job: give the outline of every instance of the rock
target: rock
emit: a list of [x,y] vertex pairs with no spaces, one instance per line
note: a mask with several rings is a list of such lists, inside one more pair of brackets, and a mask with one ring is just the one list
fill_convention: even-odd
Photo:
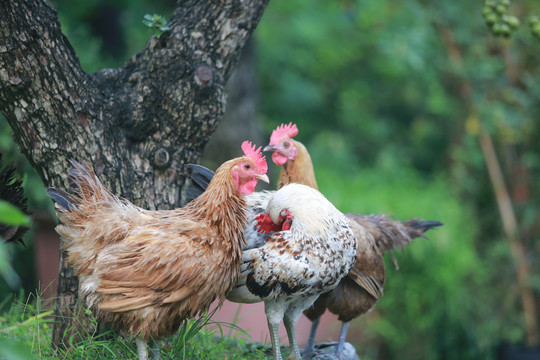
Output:
[[[335,352],[337,344],[337,342],[331,342],[327,343],[322,343],[315,345],[314,354],[310,359],[313,360],[336,360]],[[352,344],[345,342],[341,358],[341,360],[360,360],[356,352],[356,350]]]

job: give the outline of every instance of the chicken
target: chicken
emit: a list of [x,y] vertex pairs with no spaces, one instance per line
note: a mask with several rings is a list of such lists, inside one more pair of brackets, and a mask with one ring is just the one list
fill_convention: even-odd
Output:
[[[321,296],[304,314],[313,322],[304,356],[309,357],[313,350],[316,331],[320,318],[327,309],[338,316],[339,320],[343,322],[342,329],[336,350],[337,358],[341,355],[350,321],[368,311],[382,295],[385,278],[384,264],[382,254],[397,247],[402,248],[414,239],[420,237],[425,237],[424,233],[430,229],[443,224],[437,221],[425,221],[421,219],[411,219],[403,222],[391,220],[388,215],[363,215],[350,213],[345,215],[350,222],[358,242],[357,260],[353,269],[332,292]],[[310,156],[303,144],[293,139],[298,133],[296,125],[290,124],[286,125],[282,124],[273,131],[269,144],[264,150],[273,152],[272,159],[276,165],[282,165],[279,178],[278,189],[289,183],[298,183],[318,189]],[[264,211],[274,191],[262,191],[246,196],[248,225],[246,228],[247,250],[263,246],[265,237],[257,232],[258,224],[257,217]],[[190,165],[193,170],[192,178],[193,184],[188,193],[194,198],[204,190],[214,173],[199,165]],[[397,264],[393,252],[391,253],[397,269]]]
[[[28,205],[28,201],[24,194],[24,190],[22,186],[22,180],[18,178],[15,178],[15,170],[12,164],[3,167],[1,162],[2,154],[0,154],[0,199],[13,205],[25,214],[29,216]],[[28,230],[29,228],[25,226],[17,226],[2,224],[0,222],[0,237],[7,242],[17,242],[25,246],[22,237]]]
[[356,260],[357,243],[348,220],[318,191],[302,184],[290,184],[273,193],[264,212],[257,217],[259,230],[266,233],[273,232],[264,242],[262,246],[244,250],[242,270],[237,286],[226,296],[229,301],[244,303],[264,302],[272,344],[274,359],[282,359],[278,336],[278,327],[283,319],[291,348],[290,358],[301,359],[294,327],[303,310],[312,305],[319,295],[332,289],[348,272]]
[[[349,324],[351,320],[369,311],[382,295],[385,278],[384,264],[382,256],[385,252],[398,247],[402,248],[417,237],[425,237],[424,233],[434,227],[443,225],[436,221],[425,221],[421,219],[411,219],[404,222],[392,221],[385,215],[362,215],[349,213],[345,215],[350,222],[354,233],[358,241],[358,249],[356,263],[347,276],[332,291],[320,296],[312,307],[303,312],[312,322],[312,326],[306,347],[304,351],[304,357],[309,358],[313,351],[316,331],[321,317],[327,309],[332,313],[338,315],[338,319],[343,323],[341,332],[336,349],[336,357],[340,357],[342,352]],[[265,147],[263,151],[273,151],[272,159],[276,165],[282,165],[279,178],[278,188],[290,183],[301,183],[318,189],[310,156],[303,144],[293,139],[298,133],[298,129],[295,124],[281,125],[274,130],[271,136],[269,145]],[[391,253],[397,268],[397,263],[392,252]]]
[[311,158],[307,150],[303,144],[292,139],[298,134],[298,129],[295,124],[289,123],[288,125],[282,124],[275,129],[271,135],[269,145],[264,148],[264,151],[272,151],[272,159],[275,164],[281,167],[277,188],[278,189],[289,183],[299,183],[318,189],[312,162]]
[[56,211],[61,223],[56,228],[69,255],[67,261],[73,266],[80,281],[80,297],[99,320],[108,323],[115,329],[136,336],[139,358],[147,359],[146,343],[152,339],[152,358],[159,358],[159,348],[155,340],[173,334],[185,318],[195,317],[206,311],[215,299],[222,301],[235,285],[239,275],[242,261],[242,247],[245,242],[244,228],[246,223],[244,194],[253,193],[258,180],[268,182],[266,162],[259,149],[245,141],[242,146],[245,156],[229,160],[220,166],[203,194],[183,208],[171,210],[151,211],[140,208],[125,200],[120,199],[105,189],[92,170],[85,165],[72,161],[73,168],[70,172],[70,180],[74,193],[70,194],[52,187],[47,191],[56,204]]

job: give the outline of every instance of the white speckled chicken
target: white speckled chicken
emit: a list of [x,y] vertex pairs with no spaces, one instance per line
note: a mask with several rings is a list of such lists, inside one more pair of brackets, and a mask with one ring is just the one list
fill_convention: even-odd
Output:
[[265,212],[257,217],[260,230],[266,233],[276,231],[266,238],[262,246],[243,251],[242,271],[237,286],[226,298],[231,301],[245,303],[264,302],[272,343],[274,359],[281,359],[278,335],[278,327],[282,319],[287,330],[291,349],[290,358],[301,359],[296,339],[294,326],[300,315],[305,309],[312,305],[319,295],[333,289],[349,271],[356,259],[357,242],[348,219],[328,201],[319,191],[300,184],[290,184],[275,192],[269,200]]

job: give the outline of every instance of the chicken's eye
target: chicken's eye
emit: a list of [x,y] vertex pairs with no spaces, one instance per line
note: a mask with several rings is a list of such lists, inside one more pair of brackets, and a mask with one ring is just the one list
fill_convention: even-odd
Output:
[[284,142],[283,147],[284,145],[285,150],[286,149],[290,147],[290,143],[288,142]]
[[245,164],[243,165],[245,166],[243,166],[245,170],[250,170],[251,169],[251,165],[247,163]]

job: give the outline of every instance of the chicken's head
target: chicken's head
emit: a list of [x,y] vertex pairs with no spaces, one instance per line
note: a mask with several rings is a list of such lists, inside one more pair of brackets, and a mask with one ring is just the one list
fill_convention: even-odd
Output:
[[269,183],[269,179],[266,174],[267,170],[267,164],[265,158],[261,153],[261,146],[256,150],[256,146],[251,144],[251,142],[245,141],[242,145],[242,150],[244,151],[245,157],[233,166],[231,173],[237,188],[244,194],[251,194],[254,190],[258,180],[260,180]]
[[284,209],[283,210],[282,209],[278,218],[278,224],[281,224],[281,230],[290,230],[292,223],[293,218],[289,211],[290,210]]
[[295,124],[289,123],[288,125],[282,124],[273,131],[271,136],[269,145],[264,148],[264,151],[273,151],[272,158],[273,162],[277,165],[283,165],[290,160],[295,160],[298,154],[298,149],[296,143],[292,138],[298,134],[298,129]]

